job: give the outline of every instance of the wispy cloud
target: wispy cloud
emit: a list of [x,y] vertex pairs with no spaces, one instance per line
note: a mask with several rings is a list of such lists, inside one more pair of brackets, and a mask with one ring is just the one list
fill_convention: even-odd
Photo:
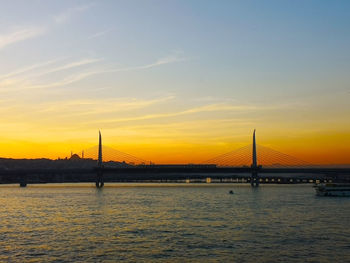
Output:
[[[105,74],[119,72],[133,71],[137,70],[148,69],[172,63],[174,63],[187,60],[186,58],[175,55],[171,55],[166,57],[161,58],[152,63],[144,65],[131,67],[125,67],[113,69],[101,69],[91,70],[83,72],[76,74],[71,74],[60,80],[55,82],[36,84],[31,83],[28,78],[23,81],[21,85],[17,79],[14,83],[19,84],[16,87],[9,89],[4,86],[0,89],[1,92],[16,91],[23,90],[42,89],[53,88],[68,85],[99,74]],[[73,62],[44,71],[36,74],[33,74],[29,77],[38,77],[47,74],[68,69],[94,63],[100,61],[100,59],[84,59],[77,61]],[[45,63],[37,64],[5,75],[0,77],[8,77],[20,74],[43,66]],[[48,64],[53,62],[45,62]]]
[[[145,123],[136,125],[130,124],[132,125],[126,125],[120,126],[124,129],[136,130],[141,131],[163,131],[168,133],[175,130],[179,131],[180,130],[191,130],[203,128],[205,126],[214,127],[218,128],[218,126],[230,126],[234,125],[235,126],[239,125],[242,126],[254,124],[256,120],[251,118],[247,119],[247,118],[243,119],[235,118],[224,118],[222,119],[208,119],[202,120],[198,119],[185,121],[174,121],[167,123]],[[198,137],[198,132],[197,135]]]
[[70,113],[70,115],[80,116],[87,115],[93,115],[105,113],[109,113],[127,111],[142,109],[154,105],[166,102],[175,98],[176,97],[172,95],[167,96],[153,99],[122,98],[116,98],[94,99],[86,99],[74,100],[62,101],[47,103],[40,105],[41,109],[39,112],[62,113]]
[[[171,95],[151,99],[131,98],[108,98],[86,99],[63,100],[44,102],[26,103],[26,110],[23,110],[23,106],[14,99],[16,98],[0,100],[0,113],[7,122],[16,121],[20,121],[28,119],[35,120],[41,122],[50,122],[58,119],[67,122],[73,121],[77,125],[84,120],[88,120],[97,115],[108,115],[118,113],[118,115],[148,109],[155,105],[163,105],[174,99],[175,97]],[[12,115],[8,113],[14,114],[11,119],[5,117]]]
[[177,54],[173,54],[159,59],[152,63],[140,66],[130,67],[121,68],[113,70],[109,71],[111,72],[126,71],[140,70],[143,69],[147,69],[160,66],[163,65],[179,62],[187,60],[187,58],[178,56]]
[[39,76],[56,72],[70,69],[83,66],[101,61],[101,59],[81,59],[83,60],[76,61],[51,69],[44,71],[36,75],[37,76]]
[[157,61],[153,63],[140,66],[131,67],[127,67],[115,69],[107,70],[98,70],[86,72],[67,77],[67,78],[61,81],[49,84],[38,85],[34,85],[27,88],[29,89],[33,89],[46,88],[56,87],[65,85],[82,80],[88,77],[99,74],[113,73],[116,72],[131,71],[138,70],[147,69],[160,66],[162,65],[183,61],[187,59],[185,58],[173,56],[168,56],[170,57],[165,57],[157,60]]
[[47,29],[45,28],[47,27],[37,27],[34,26],[30,27],[26,27],[16,28],[11,31],[11,32],[4,34],[0,34],[0,49],[13,44],[29,39],[39,36],[45,33]]
[[233,102],[231,103],[237,102],[237,100],[233,98],[228,98],[213,96],[207,96],[203,97],[197,97],[193,99],[194,101],[201,102]]
[[30,90],[43,89],[54,88],[63,86],[71,84],[87,78],[97,74],[101,72],[99,71],[88,71],[90,72],[86,72],[72,75],[66,77],[61,80],[54,82],[39,84],[34,84],[30,81],[27,79],[23,80],[13,79],[5,79],[7,80],[1,82],[0,85],[0,92],[14,92]]
[[87,38],[88,40],[100,37],[112,31],[112,29],[106,29],[108,30],[104,30],[96,33],[92,35]]
[[[56,59],[31,65],[9,73],[0,76],[0,92],[11,92],[23,90],[43,89],[48,88],[58,87],[70,84],[79,81],[88,77],[102,72],[98,71],[88,71],[69,75],[58,81],[47,83],[37,84],[32,80],[37,80],[44,75],[52,73],[71,69],[88,65],[100,61],[100,59],[85,58],[75,61],[69,62],[65,64],[53,67],[51,66],[60,61],[64,59]],[[46,69],[49,65],[51,68]]]
[[19,69],[5,74],[4,75],[0,75],[0,80],[3,79],[7,79],[13,77],[30,72],[31,71],[44,67],[48,66],[64,59],[65,58],[61,58],[59,59],[55,59],[43,62],[38,63],[22,68]]
[[138,66],[124,67],[114,69],[102,70],[100,72],[101,74],[104,73],[124,72],[129,71],[133,71],[145,69],[149,69],[154,67],[158,67],[163,65],[175,63],[184,61],[188,60],[188,58],[181,56],[180,56],[177,54],[171,54],[171,55],[157,59],[155,62],[148,64]]
[[165,113],[149,114],[135,117],[121,118],[116,119],[114,118],[110,119],[106,119],[94,122],[95,123],[115,123],[131,121],[147,120],[151,119],[166,118],[180,116],[206,112],[227,111],[234,111],[238,112],[247,111],[253,111],[265,109],[271,109],[271,107],[254,106],[248,105],[237,105],[217,104],[206,105],[192,108],[182,111]]
[[93,6],[95,5],[92,3],[89,4],[83,5],[82,6],[72,7],[59,14],[53,16],[54,22],[59,25],[62,24],[66,23],[76,14],[84,11],[87,10]]
[[40,89],[44,89],[49,88],[59,87],[71,84],[87,78],[94,75],[101,73],[100,71],[88,71],[90,72],[85,72],[77,74],[71,75],[59,81],[55,82],[48,83],[44,84],[32,85],[28,85],[24,87],[20,88],[20,90]]
[[[4,33],[0,33],[0,49],[8,46],[25,40],[34,38],[44,34],[50,29],[50,26],[36,26],[14,27],[10,32]],[[70,8],[59,14],[53,16],[53,20],[56,25],[65,24],[73,16],[77,13],[84,11],[92,7],[95,4],[88,4],[84,5]]]

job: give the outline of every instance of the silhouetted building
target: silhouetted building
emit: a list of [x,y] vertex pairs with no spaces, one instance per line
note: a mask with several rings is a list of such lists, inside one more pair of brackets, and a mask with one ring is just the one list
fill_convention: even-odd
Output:
[[81,160],[80,156],[77,154],[72,154],[72,155],[69,160]]

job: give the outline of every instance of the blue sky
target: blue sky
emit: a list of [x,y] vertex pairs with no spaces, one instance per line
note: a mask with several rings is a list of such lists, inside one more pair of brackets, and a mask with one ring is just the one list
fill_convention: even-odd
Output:
[[2,141],[36,141],[37,130],[43,131],[39,141],[55,141],[59,134],[68,140],[93,141],[97,129],[103,129],[115,144],[150,143],[176,142],[187,145],[209,143],[217,146],[229,144],[227,148],[232,147],[232,142],[244,143],[253,128],[260,128],[266,136],[273,131],[278,135],[289,129],[291,137],[305,136],[306,130],[329,134],[340,130],[349,131],[347,116],[349,110],[350,52],[350,1],[50,1],[3,1],[0,13],[0,111],[4,133]]

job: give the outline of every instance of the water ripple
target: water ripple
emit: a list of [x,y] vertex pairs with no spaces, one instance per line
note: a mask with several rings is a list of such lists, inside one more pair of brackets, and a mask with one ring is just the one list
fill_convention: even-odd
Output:
[[[350,198],[317,198],[311,186],[263,186],[256,190],[244,185],[208,186],[190,186],[162,187],[158,185],[133,185],[129,187],[117,184],[98,190],[91,186],[82,184],[77,187],[39,186],[26,188],[0,187],[0,262],[114,262],[122,260],[128,262],[319,262],[350,262],[350,231],[348,227],[350,215]],[[235,195],[229,195],[228,191],[234,188]]]

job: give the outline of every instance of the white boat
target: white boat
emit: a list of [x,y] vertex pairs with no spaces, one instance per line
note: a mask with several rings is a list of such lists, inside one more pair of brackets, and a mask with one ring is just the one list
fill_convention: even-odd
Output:
[[316,194],[319,196],[350,196],[350,183],[322,183],[314,186],[314,187],[316,190]]

